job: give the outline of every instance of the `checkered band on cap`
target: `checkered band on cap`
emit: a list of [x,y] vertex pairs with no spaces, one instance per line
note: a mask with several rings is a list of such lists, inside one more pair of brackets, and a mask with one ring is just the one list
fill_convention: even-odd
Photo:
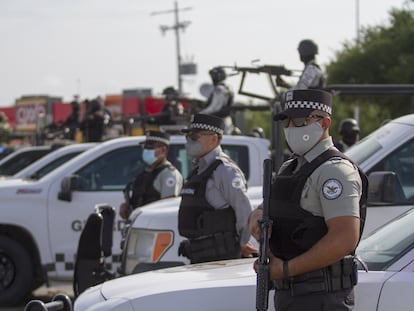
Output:
[[215,132],[223,136],[224,130],[216,126],[202,123],[191,123],[189,127],[190,130],[197,130],[210,131]]
[[165,133],[161,132],[153,131],[148,131],[146,134],[146,139],[145,143],[152,142],[159,142],[164,144],[168,146],[170,143],[169,139],[169,135]]
[[326,112],[329,114],[332,114],[332,107],[327,105],[323,103],[310,101],[302,101],[298,100],[300,101],[291,101],[286,103],[286,109],[307,109],[318,110]]
[[192,131],[209,131],[214,132],[220,135],[224,134],[224,120],[216,116],[204,114],[196,114],[192,116],[191,117],[190,123],[187,129],[180,130],[185,133]]

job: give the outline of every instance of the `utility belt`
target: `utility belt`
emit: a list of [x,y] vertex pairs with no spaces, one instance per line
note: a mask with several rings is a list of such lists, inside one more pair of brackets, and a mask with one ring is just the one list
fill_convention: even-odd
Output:
[[239,241],[234,232],[222,232],[220,233],[216,233],[212,235],[205,236],[182,241],[179,247],[178,254],[186,257],[190,259],[191,263],[195,263],[211,261],[231,259],[240,258],[241,256]]
[[353,288],[357,283],[358,269],[354,256],[347,256],[339,261],[329,266],[324,268],[285,279],[273,281],[273,285],[276,290],[290,290],[292,296],[304,295],[321,292],[334,292],[340,290]]

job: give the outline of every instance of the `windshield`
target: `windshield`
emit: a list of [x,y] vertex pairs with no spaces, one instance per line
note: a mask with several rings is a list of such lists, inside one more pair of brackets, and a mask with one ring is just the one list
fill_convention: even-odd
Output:
[[368,269],[372,271],[380,271],[384,270],[406,253],[411,250],[414,244],[414,226],[412,225],[414,222],[414,208],[408,212],[390,222],[372,233],[372,234],[361,240],[356,252],[363,260],[368,265]]

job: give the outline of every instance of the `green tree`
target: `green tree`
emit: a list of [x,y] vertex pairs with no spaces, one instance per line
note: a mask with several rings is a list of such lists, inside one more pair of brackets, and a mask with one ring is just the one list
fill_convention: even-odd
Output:
[[[337,52],[335,59],[326,66],[328,84],[414,84],[414,22],[413,13],[406,9],[394,9],[390,13],[389,25],[384,25],[369,27],[362,29],[359,42],[344,42],[342,50]],[[334,102],[335,118],[333,128],[334,134],[336,134],[337,126],[342,118],[352,117],[354,108],[357,103],[360,108],[360,124],[362,137],[381,125],[384,120],[395,118],[413,111],[411,96],[399,96],[390,96],[336,97]]]

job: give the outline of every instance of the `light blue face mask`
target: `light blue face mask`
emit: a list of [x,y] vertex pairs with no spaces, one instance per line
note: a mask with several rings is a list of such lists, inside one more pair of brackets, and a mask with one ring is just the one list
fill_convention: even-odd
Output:
[[153,149],[144,149],[142,154],[142,158],[144,162],[148,165],[150,165],[154,163],[157,159],[155,155],[155,150]]

